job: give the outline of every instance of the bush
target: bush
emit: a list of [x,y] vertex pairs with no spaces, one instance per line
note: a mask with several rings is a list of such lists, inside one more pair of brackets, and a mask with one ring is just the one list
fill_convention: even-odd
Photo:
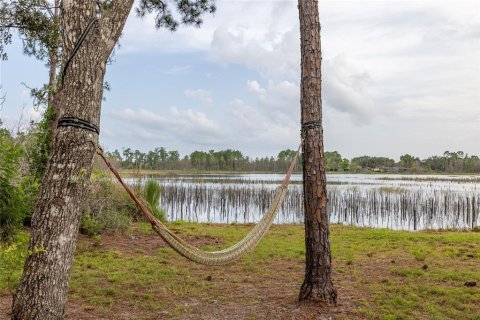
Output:
[[36,195],[38,185],[28,177],[21,179],[19,172],[19,167],[23,152],[23,148],[15,144],[14,140],[10,133],[5,129],[0,128],[0,221],[1,238],[7,238],[12,236],[15,229],[21,226],[24,220],[31,212]]
[[23,223],[24,226],[31,226],[31,219],[35,204],[38,197],[38,193],[39,191],[40,185],[38,181],[35,177],[31,176],[26,176],[28,177],[23,178],[20,185],[23,195],[22,199],[23,199],[24,210]]
[[144,193],[144,197],[149,206],[149,208],[154,216],[158,219],[162,221],[166,221],[166,215],[164,211],[159,207],[159,203],[161,191],[161,188],[157,181],[153,179],[150,180],[145,183]]
[[12,290],[17,286],[23,270],[20,266],[22,266],[26,257],[29,240],[29,234],[26,232],[19,232],[15,237],[15,241],[8,244],[0,242],[0,282],[0,293],[4,290]]
[[[85,234],[90,236],[94,236],[104,231],[109,232],[117,232],[122,233],[128,230],[133,221],[143,220],[136,205],[121,185],[114,180],[104,171],[95,171],[87,195],[86,203],[83,211],[85,215],[83,219],[80,231]],[[166,221],[166,214],[159,206],[161,187],[155,180],[149,180],[144,186],[138,179],[131,187],[135,194],[139,195],[143,195],[146,204],[156,218],[162,221]]]
[[26,159],[29,163],[30,174],[34,177],[36,181],[41,181],[45,173],[47,166],[50,153],[52,148],[51,133],[51,123],[55,117],[55,112],[50,106],[44,113],[41,121],[31,125],[28,135],[31,137],[27,147],[29,157]]
[[92,218],[89,214],[86,214],[82,219],[80,228],[80,232],[88,236],[92,237],[97,236],[100,232],[102,228],[101,224],[96,220]]
[[[88,190],[86,202],[84,209],[85,217],[85,228],[81,228],[81,232],[91,236],[100,233],[101,231],[114,232],[118,232],[122,233],[128,230],[136,214],[137,208],[133,201],[131,200],[121,186],[113,181],[104,173],[100,172],[96,172]],[[100,228],[94,234],[87,229],[92,226],[95,232],[96,228],[91,220]]]

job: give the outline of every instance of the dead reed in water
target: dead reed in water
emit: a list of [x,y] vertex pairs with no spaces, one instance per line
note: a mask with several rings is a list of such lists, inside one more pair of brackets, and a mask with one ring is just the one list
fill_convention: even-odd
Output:
[[[472,191],[457,192],[446,189],[415,189],[411,190],[400,188],[359,188],[355,187],[339,188],[331,185],[328,190],[330,222],[367,226],[414,230],[427,229],[473,228],[479,225],[480,201],[480,193]],[[268,208],[275,191],[274,185],[267,183],[252,184],[248,183],[226,184],[214,183],[164,183],[161,198],[161,205],[168,213],[170,220],[178,220],[232,223],[232,222],[245,223],[256,222]],[[303,191],[300,185],[291,185],[275,223],[303,223]]]

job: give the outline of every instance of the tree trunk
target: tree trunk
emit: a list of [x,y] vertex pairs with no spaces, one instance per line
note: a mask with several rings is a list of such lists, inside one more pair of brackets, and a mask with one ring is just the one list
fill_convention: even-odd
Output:
[[[58,127],[51,156],[32,218],[32,225],[29,252],[25,263],[23,275],[13,301],[12,319],[35,319],[48,320],[63,319],[67,298],[67,293],[71,267],[81,216],[82,204],[85,198],[86,188],[91,173],[93,158],[98,137],[95,133],[74,127]],[[119,36],[134,0],[113,0],[110,8],[91,31],[74,57],[66,73],[63,87],[57,94],[55,101],[61,105],[60,116],[71,116],[86,120],[98,126],[100,118],[100,107],[102,99],[104,74],[107,60]],[[96,13],[96,2],[89,0],[64,0],[61,5],[64,34],[63,45],[65,57],[68,57],[81,33]]]
[[[55,103],[55,97],[57,90],[57,79],[56,75],[57,73],[58,55],[57,57],[58,52],[56,48],[54,49],[50,49],[49,56],[49,64],[50,62],[49,71],[48,96],[47,108],[49,108],[54,112],[54,116],[50,118],[50,122],[49,129],[50,130],[49,135],[50,143],[53,143],[57,126],[58,117],[60,113],[59,107],[58,103]],[[59,20],[59,0],[54,0],[54,7],[53,18],[55,22]]]
[[304,198],[306,257],[305,279],[300,291],[299,300],[311,300],[327,302],[332,304],[336,304],[336,291],[331,280],[331,257],[329,235],[329,225],[327,207],[326,177],[325,172],[322,119],[321,82],[321,54],[319,13],[317,0],[299,0],[298,4],[300,21],[301,43],[301,110],[302,132],[304,139],[302,164],[303,162],[303,176]]

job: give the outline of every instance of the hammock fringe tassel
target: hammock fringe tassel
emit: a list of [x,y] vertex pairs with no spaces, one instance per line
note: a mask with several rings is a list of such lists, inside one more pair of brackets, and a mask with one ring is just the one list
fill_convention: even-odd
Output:
[[256,246],[267,232],[272,224],[282,204],[286,194],[290,178],[297,161],[298,155],[298,151],[291,163],[289,169],[283,182],[277,189],[273,200],[269,208],[262,218],[248,234],[244,238],[234,245],[228,248],[218,251],[207,251],[201,250],[191,245],[168,229],[160,220],[156,219],[145,204],[139,199],[135,195],[128,185],[126,185],[116,169],[105,156],[100,148],[97,148],[97,152],[107,166],[124,188],[132,199],[138,206],[144,217],[150,222],[153,229],[166,243],[181,255],[194,262],[205,265],[216,266],[226,265],[235,261],[244,255]]

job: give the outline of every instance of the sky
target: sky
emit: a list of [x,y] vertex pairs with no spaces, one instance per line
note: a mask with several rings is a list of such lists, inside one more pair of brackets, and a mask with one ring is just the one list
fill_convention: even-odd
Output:
[[[182,27],[176,32],[154,28],[153,17],[139,18],[132,12],[127,22],[112,64],[107,67],[106,79],[112,89],[106,93],[102,108],[100,142],[108,151],[128,147],[145,151],[157,147],[178,150],[182,156],[197,150],[237,149],[251,157],[276,155],[282,149],[296,149],[300,140],[300,42],[297,1],[249,1],[217,0],[217,13],[206,16],[202,28]],[[336,150],[348,158],[364,155],[388,156],[397,159],[406,152],[423,158],[449,150],[480,155],[480,1],[319,1],[323,65],[322,70],[324,139],[327,152]],[[14,128],[39,119],[41,111],[33,108],[28,89],[24,85],[36,87],[47,81],[48,71],[44,64],[22,54],[21,41],[14,37],[14,44],[8,48],[9,59],[0,64],[1,93],[7,95],[0,116],[7,127]]]

